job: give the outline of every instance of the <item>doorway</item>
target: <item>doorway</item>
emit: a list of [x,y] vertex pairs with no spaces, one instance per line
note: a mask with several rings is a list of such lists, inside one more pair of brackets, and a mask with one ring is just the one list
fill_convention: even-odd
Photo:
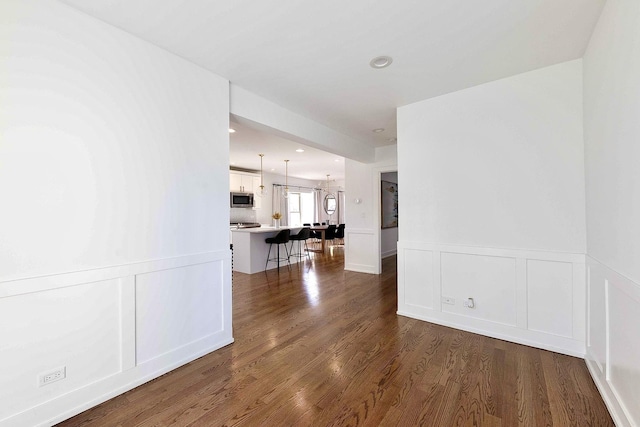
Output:
[[380,260],[397,254],[398,230],[398,174],[396,170],[392,172],[384,172],[380,174],[380,185],[381,191],[380,204],[381,220],[380,243]]

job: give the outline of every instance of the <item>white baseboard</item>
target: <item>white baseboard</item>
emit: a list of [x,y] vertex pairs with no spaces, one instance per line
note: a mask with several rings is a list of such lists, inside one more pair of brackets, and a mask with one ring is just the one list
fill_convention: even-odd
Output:
[[397,314],[403,316],[420,320],[477,334],[546,350],[581,358],[584,358],[585,351],[583,342],[573,340],[562,337],[554,337],[551,341],[547,335],[534,332],[523,331],[507,326],[497,327],[488,323],[455,316],[441,315],[431,316],[419,315],[398,311]]
[[397,253],[397,249],[391,249],[393,250],[386,251],[381,254],[381,257],[382,259],[387,258],[393,256],[395,256]]
[[622,407],[620,405],[618,399],[607,382],[603,375],[599,372],[599,368],[587,351],[585,361],[592,378],[597,388],[605,403],[614,422],[617,427],[629,427],[633,426]]
[[345,263],[345,265],[344,269],[348,271],[351,271],[364,273],[375,274],[375,269],[374,267],[369,265],[358,264],[348,263],[350,264]]

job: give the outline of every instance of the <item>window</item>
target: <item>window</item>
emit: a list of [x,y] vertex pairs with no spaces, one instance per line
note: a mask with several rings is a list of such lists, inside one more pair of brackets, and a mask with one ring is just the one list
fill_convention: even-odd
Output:
[[315,199],[313,192],[290,192],[288,202],[289,206],[288,219],[288,224],[291,226],[300,226],[305,223],[314,223]]
[[290,192],[288,197],[289,207],[289,219],[288,224],[292,226],[299,226],[302,224],[301,219],[301,213],[300,209],[301,205],[300,201],[301,197],[300,193],[294,193]]

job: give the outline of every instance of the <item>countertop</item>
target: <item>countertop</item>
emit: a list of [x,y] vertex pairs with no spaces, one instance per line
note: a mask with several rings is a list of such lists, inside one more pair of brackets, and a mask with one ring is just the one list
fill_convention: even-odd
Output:
[[282,226],[278,228],[271,226],[260,226],[262,227],[248,228],[239,228],[239,229],[232,227],[230,228],[231,232],[236,233],[270,233],[284,229],[289,229],[293,230],[302,228],[302,226]]

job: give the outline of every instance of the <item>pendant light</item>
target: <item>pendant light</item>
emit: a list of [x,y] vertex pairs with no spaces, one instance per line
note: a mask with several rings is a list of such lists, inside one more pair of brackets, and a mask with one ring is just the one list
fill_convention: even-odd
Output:
[[284,198],[288,198],[289,189],[288,186],[288,164],[289,160],[284,160],[285,164],[285,184],[284,193],[283,191]]
[[259,190],[255,193],[260,197],[267,196],[267,192],[265,187],[263,183],[263,160],[264,154],[259,154],[260,158],[260,183]]
[[327,177],[326,184],[325,192],[328,194],[330,194],[330,182],[329,180],[330,174],[327,174],[326,177]]

